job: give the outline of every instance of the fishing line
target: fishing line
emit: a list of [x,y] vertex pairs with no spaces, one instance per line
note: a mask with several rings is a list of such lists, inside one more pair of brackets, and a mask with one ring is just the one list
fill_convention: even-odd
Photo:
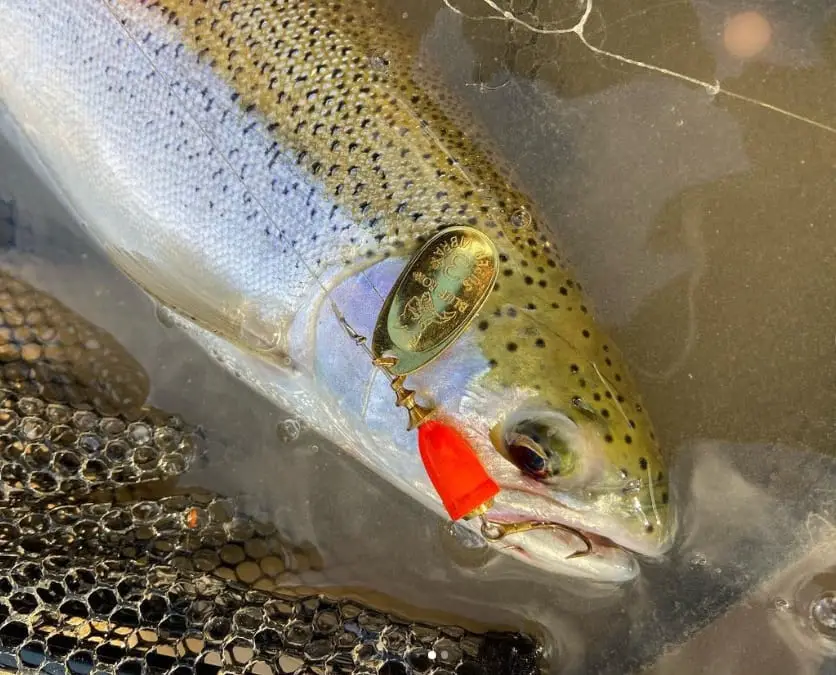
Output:
[[812,126],[832,134],[836,134],[836,127],[827,124],[758,99],[723,88],[718,81],[708,82],[685,74],[609,51],[591,44],[585,34],[585,29],[593,8],[593,0],[585,0],[584,12],[580,19],[573,26],[564,29],[556,28],[539,28],[521,19],[509,10],[504,10],[492,0],[481,0],[497,14],[486,16],[470,16],[452,4],[452,0],[441,0],[450,11],[471,21],[505,21],[516,24],[533,33],[544,35],[558,35],[575,34],[584,46],[593,53],[617,61],[701,87],[711,96],[721,94]]

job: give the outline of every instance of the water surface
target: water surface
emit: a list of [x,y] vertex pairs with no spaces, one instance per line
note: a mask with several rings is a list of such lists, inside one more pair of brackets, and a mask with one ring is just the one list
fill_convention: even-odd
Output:
[[[636,371],[663,444],[671,454],[683,518],[681,538],[667,562],[645,565],[640,582],[622,589],[598,588],[551,578],[505,559],[465,550],[443,535],[444,524],[257,396],[166,324],[164,315],[90,246],[70,217],[12,150],[14,138],[0,146],[0,261],[118,338],[143,364],[152,379],[152,402],[205,426],[214,445],[206,465],[190,480],[229,494],[243,494],[254,514],[272,519],[300,548],[300,564],[287,583],[374,589],[404,603],[495,624],[541,627],[548,639],[553,672],[622,674],[649,667],[652,673],[834,673],[836,646],[811,608],[836,584],[832,574],[836,496],[836,288],[833,271],[836,255],[836,9],[826,0],[570,2],[566,0],[385,1],[386,8],[420,43],[420,58],[442,66],[447,85],[464,100],[498,144],[521,182],[548,214],[596,307]],[[742,60],[728,30],[730,19],[754,11],[770,30],[759,54]]]

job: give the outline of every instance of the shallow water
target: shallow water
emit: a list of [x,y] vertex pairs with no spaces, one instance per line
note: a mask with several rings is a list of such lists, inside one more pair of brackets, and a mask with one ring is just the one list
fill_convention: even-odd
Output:
[[[442,536],[443,525],[388,485],[257,397],[188,342],[143,295],[91,248],[66,213],[4,144],[0,158],[0,261],[114,335],[144,365],[152,381],[152,402],[205,426],[214,446],[208,462],[191,480],[225,493],[246,495],[253,511],[274,521],[286,536],[311,550],[293,583],[370,588],[429,611],[444,610],[492,624],[540,625],[550,639],[553,672],[626,673],[651,664],[652,673],[834,672],[834,642],[819,597],[836,588],[827,566],[834,565],[836,349],[836,291],[833,284],[836,144],[836,12],[828,2],[595,2],[582,25],[586,5],[554,0],[495,2],[520,21],[504,19],[483,0],[454,3],[391,0],[392,17],[422,38],[422,56],[442,63],[449,86],[464,98],[503,149],[523,184],[549,213],[594,302],[637,373],[660,437],[674,458],[674,479],[684,516],[681,537],[668,562],[645,566],[640,583],[616,591],[554,580],[506,559],[489,559]],[[744,64],[729,54],[723,38],[726,17],[756,9],[772,25],[771,41],[759,56]]]

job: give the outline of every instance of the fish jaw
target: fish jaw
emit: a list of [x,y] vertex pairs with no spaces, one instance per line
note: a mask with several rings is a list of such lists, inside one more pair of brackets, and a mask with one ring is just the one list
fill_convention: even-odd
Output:
[[[639,575],[640,569],[635,555],[623,548],[588,532],[582,532],[583,538],[560,527],[555,528],[543,527],[515,534],[509,534],[494,545],[501,551],[522,562],[552,574],[612,584],[623,584],[634,580]],[[492,522],[503,523],[502,517],[492,512]],[[505,524],[521,522],[509,516]]]
[[[664,537],[649,538],[634,535],[629,521],[571,509],[556,501],[554,495],[542,497],[511,489],[506,486],[497,500],[484,516],[491,526],[508,526],[508,533],[495,543],[503,551],[524,562],[554,574],[616,584],[626,583],[636,578],[640,571],[638,559],[659,560],[671,548],[673,528],[667,523]],[[515,526],[537,523],[534,528],[515,531]]]

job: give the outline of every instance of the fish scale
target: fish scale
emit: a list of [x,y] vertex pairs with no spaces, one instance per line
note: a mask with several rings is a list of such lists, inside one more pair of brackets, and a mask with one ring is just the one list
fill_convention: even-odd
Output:
[[[150,294],[185,318],[178,325],[259,392],[299,415],[385,478],[440,514],[444,510],[421,466],[414,435],[402,428],[389,386],[331,313],[327,295],[357,331],[371,337],[373,319],[410,256],[437,231],[460,225],[485,233],[497,251],[498,278],[477,317],[436,360],[411,376],[411,386],[467,431],[485,468],[503,487],[493,512],[496,517],[567,525],[599,535],[603,553],[621,561],[610,566],[615,579],[636,574],[624,551],[659,555],[668,549],[675,529],[664,461],[635,385],[616,347],[593,319],[581,285],[559,253],[548,218],[520,191],[470,117],[439,84],[432,65],[416,61],[414,42],[380,17],[370,3],[225,0],[81,0],[65,5],[1,0],[9,36],[0,47],[0,63],[24,63],[21,69],[0,68],[0,93],[16,118],[38,132],[28,137],[83,223],[121,269]],[[550,420],[547,480],[510,451],[509,438],[520,437],[510,426],[544,416]],[[549,569],[566,565],[558,550],[572,542],[542,532],[518,536],[501,550]]]

